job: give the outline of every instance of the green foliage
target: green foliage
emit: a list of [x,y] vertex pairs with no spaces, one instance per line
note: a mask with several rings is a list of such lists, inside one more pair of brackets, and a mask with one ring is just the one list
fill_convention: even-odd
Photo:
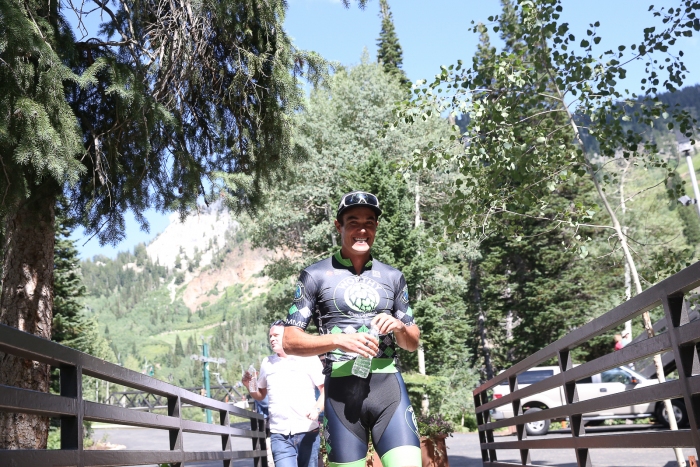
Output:
[[698,221],[698,216],[696,211],[691,208],[684,209],[682,208],[678,208],[678,213],[683,223],[683,233],[690,244],[696,245],[700,244],[700,224]]
[[[417,167],[432,166],[443,156],[452,158],[455,141],[464,141],[458,157],[461,176],[456,179],[451,191],[451,202],[446,204],[444,221],[455,234],[478,239],[492,231],[517,236],[517,232],[499,230],[508,223],[500,220],[508,213],[524,214],[534,207],[544,207],[541,200],[558,187],[576,183],[579,176],[593,177],[600,183],[615,182],[615,176],[600,171],[605,162],[616,155],[634,159],[647,167],[659,167],[665,170],[664,178],[672,174],[672,169],[659,154],[659,147],[642,132],[629,131],[622,123],[634,119],[646,128],[669,116],[682,132],[689,132],[694,118],[682,108],[671,108],[658,98],[660,84],[666,91],[675,91],[681,86],[685,69],[680,57],[666,58],[665,51],[678,37],[692,35],[698,2],[684,1],[681,8],[660,9],[654,13],[663,17],[665,29],[657,33],[652,27],[645,30],[643,41],[627,49],[623,46],[596,56],[593,47],[601,41],[596,29],[599,23],[591,25],[586,38],[579,42],[569,30],[569,24],[559,22],[562,8],[560,0],[520,1],[516,3],[504,0],[504,14],[491,18],[493,32],[500,32],[506,46],[499,52],[489,45],[486,25],[476,25],[471,29],[481,36],[482,44],[469,69],[462,62],[443,68],[434,81],[416,92],[415,105],[407,106],[402,114],[402,121],[419,121],[434,113],[468,113],[469,121],[464,134],[455,133],[440,144],[424,148],[416,162]],[[626,76],[625,64],[634,60],[646,61],[648,75],[643,79],[644,105],[635,105],[639,96],[621,92],[617,83]],[[584,224],[590,217],[590,206],[575,205],[557,212],[551,221]],[[589,135],[597,141],[601,157],[584,153],[578,124],[585,120]],[[659,68],[652,67],[658,54],[664,54],[665,64]]]
[[382,26],[379,38],[377,42],[378,49],[377,54],[378,63],[382,64],[385,72],[396,78],[407,91],[410,90],[411,84],[405,73],[401,68],[403,60],[403,52],[396,33],[392,15],[389,7],[388,0],[380,0],[380,15],[382,18]]
[[47,445],[46,450],[56,450],[61,448],[60,443],[60,427],[51,427],[49,431]]
[[[641,288],[636,276],[651,284],[686,264],[696,249],[678,234],[683,227],[676,212],[669,209],[665,187],[674,198],[682,191],[682,183],[674,183],[674,150],[663,152],[673,138],[666,132],[648,131],[663,125],[691,136],[694,113],[675,99],[660,98],[661,88],[673,93],[682,86],[686,70],[679,56],[667,57],[668,46],[697,29],[698,2],[684,1],[680,8],[658,9],[652,13],[663,18],[664,30],[644,29],[644,39],[628,49],[623,46],[598,54],[598,22],[590,25],[585,39],[579,42],[560,19],[563,6],[559,0],[502,0],[503,14],[488,19],[491,25],[475,24],[471,29],[481,40],[470,67],[462,62],[442,68],[431,83],[414,90],[414,101],[404,104],[396,124],[421,123],[435,115],[462,115],[448,138],[430,142],[412,153],[415,172],[434,171],[450,163],[457,174],[450,179],[441,221],[450,237],[462,241],[472,274],[467,301],[478,334],[470,335],[470,350],[483,359],[487,375],[537,350],[618,303],[622,296],[620,263],[629,263],[637,290]],[[647,74],[642,82],[643,97],[620,91],[618,82],[626,77],[625,65],[635,60],[645,61]],[[576,349],[583,360],[609,351],[609,344],[596,339]],[[504,45],[500,51],[490,44],[489,31],[499,33]],[[612,225],[598,213],[604,208]],[[599,153],[585,152],[594,147]]]
[[60,199],[56,208],[54,259],[54,306],[53,311],[54,317],[52,335],[53,340],[62,343],[66,341],[73,341],[81,335],[81,314],[84,310],[81,299],[86,294],[86,289],[82,282],[78,255],[75,242],[69,238],[72,231],[72,224],[65,216],[65,199]]
[[[544,200],[548,208],[542,212],[532,210],[527,217],[515,217],[503,219],[509,223],[517,223],[521,236],[516,238],[495,235],[483,241],[480,247],[480,257],[475,263],[479,277],[470,284],[470,290],[479,286],[490,339],[494,347],[492,357],[495,369],[507,368],[617,305],[623,300],[623,280],[622,265],[607,254],[607,236],[594,230],[580,229],[575,233],[567,227],[553,228],[550,222],[542,219],[570,204],[588,201],[583,199],[591,194],[591,185],[583,183],[573,190],[555,192]],[[593,253],[583,257],[571,240],[576,234],[589,237],[585,248]],[[591,348],[586,343],[574,351],[577,357],[591,353]],[[473,339],[471,346],[475,354],[481,343]]]
[[175,347],[174,352],[177,357],[183,357],[186,355],[185,354],[179,334],[178,336],[177,334],[175,342]]
[[440,412],[440,406],[432,404],[434,400],[439,403],[441,394],[443,393],[448,384],[447,379],[439,376],[423,375],[413,372],[404,372],[402,375],[413,407],[417,410],[422,404],[423,395],[427,395],[430,401],[431,410],[435,412]]
[[[458,365],[451,365],[450,371],[442,371],[440,376],[423,375],[416,373],[404,373],[403,376],[412,405],[416,411],[422,407],[423,396],[428,396],[429,412],[461,425],[463,420],[473,411],[473,398],[472,391],[478,384],[478,379],[466,360]],[[423,437],[427,435],[422,432]]]
[[[303,76],[315,84],[326,75],[327,63],[316,54],[295,49],[283,28],[286,1],[278,0],[262,3],[250,0],[229,0],[176,9],[172,15],[161,14],[157,3],[117,2],[116,11],[99,2],[84,10],[65,3],[18,2],[7,0],[0,4],[0,28],[4,32],[0,47],[0,109],[0,145],[3,149],[3,175],[0,179],[0,220],[32,192],[51,186],[49,196],[58,196],[66,187],[71,200],[69,217],[76,219],[103,242],[118,242],[124,235],[124,212],[131,209],[144,230],[149,226],[142,212],[149,207],[161,210],[178,210],[184,215],[202,194],[210,200],[222,191],[229,205],[237,209],[253,209],[260,201],[260,183],[271,180],[292,156],[291,127],[293,114],[301,109],[304,94],[298,79]],[[102,11],[99,33],[78,42],[64,16],[76,14],[81,22],[89,12]]]
[[71,51],[72,35],[64,17],[56,10],[57,6],[36,1],[24,2],[5,0],[0,3],[0,28],[3,32],[0,42],[0,87],[3,91],[0,100],[0,143],[3,175],[0,179],[0,220],[21,201],[27,198],[40,182],[46,179],[74,184],[85,171],[77,157],[82,151],[80,131],[72,111],[64,96],[64,83],[75,82],[77,77],[62,60]]
[[454,426],[448,421],[443,418],[439,415],[419,415],[417,418],[418,430],[421,436],[424,436],[430,438],[451,436],[454,431]]

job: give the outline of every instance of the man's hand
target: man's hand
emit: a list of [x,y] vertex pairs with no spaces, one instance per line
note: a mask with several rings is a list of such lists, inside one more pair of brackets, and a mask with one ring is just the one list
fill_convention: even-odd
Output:
[[379,328],[380,334],[384,335],[392,332],[399,347],[412,352],[418,349],[420,333],[418,326],[414,325],[407,326],[400,320],[386,313],[380,313],[372,320],[372,324]]
[[267,393],[267,388],[258,388],[257,391],[250,391],[250,383],[253,378],[251,374],[247,371],[245,371],[241,380],[241,382],[248,391],[252,398],[258,401],[262,400],[266,397]]
[[372,324],[378,328],[381,335],[385,335],[393,331],[395,335],[406,332],[406,327],[404,323],[400,320],[386,313],[380,313],[372,320]]
[[346,352],[356,353],[363,357],[376,357],[378,349],[378,340],[366,333],[355,333],[353,334],[340,334],[335,336],[337,347],[338,348]]
[[253,379],[251,374],[246,370],[243,375],[241,382],[246,388],[250,393],[250,383]]
[[316,421],[317,421],[319,417],[322,410],[318,407],[314,407],[313,409],[306,414],[306,416],[309,420]]

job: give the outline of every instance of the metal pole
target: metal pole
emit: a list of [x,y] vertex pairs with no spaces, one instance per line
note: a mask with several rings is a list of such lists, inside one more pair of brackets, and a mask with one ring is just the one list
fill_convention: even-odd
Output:
[[690,175],[695,197],[695,204],[699,217],[700,215],[700,190],[698,186],[693,163],[691,155],[689,149],[685,151],[686,159]]
[[[204,373],[204,384],[206,395],[206,397],[211,397],[210,385],[209,362],[207,361],[209,354],[208,344],[205,341],[203,344],[203,355],[205,359],[203,363]],[[208,425],[213,423],[211,410],[206,408],[206,417]]]

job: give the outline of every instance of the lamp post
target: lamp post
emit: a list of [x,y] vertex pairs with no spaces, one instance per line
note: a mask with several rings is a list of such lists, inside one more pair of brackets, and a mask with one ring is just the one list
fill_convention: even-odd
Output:
[[685,205],[691,204],[695,204],[699,217],[700,215],[700,204],[698,204],[700,199],[700,189],[699,189],[695,173],[694,166],[690,152],[691,152],[692,146],[689,138],[680,133],[676,133],[676,136],[678,144],[678,151],[685,155],[686,161],[687,163],[695,198],[694,200],[684,195],[683,197],[679,198],[679,202]]

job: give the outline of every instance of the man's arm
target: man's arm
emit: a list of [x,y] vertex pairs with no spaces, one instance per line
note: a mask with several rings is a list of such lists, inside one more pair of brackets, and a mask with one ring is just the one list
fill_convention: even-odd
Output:
[[419,343],[420,334],[420,330],[417,325],[407,326],[404,325],[404,332],[393,332],[396,339],[396,343],[402,348],[408,351],[412,352],[418,349]]
[[413,352],[418,348],[420,335],[420,331],[417,325],[412,325],[408,326],[400,320],[385,313],[381,313],[373,319],[372,324],[377,326],[380,330],[380,334],[384,335],[393,332],[397,344],[404,349]]
[[283,339],[283,346],[285,353],[290,355],[307,356],[316,356],[336,349],[340,349],[346,352],[350,352],[357,353],[363,357],[376,356],[378,348],[378,340],[365,333],[344,334],[328,334],[317,336],[308,334],[299,328],[294,326],[286,326]]
[[243,385],[248,391],[252,398],[258,401],[262,401],[267,395],[267,388],[258,388],[258,391],[250,391],[249,385],[252,379],[250,373],[246,371],[241,381]]
[[318,398],[311,412],[306,415],[310,420],[317,420],[320,414],[324,409],[324,397],[325,399],[324,390],[324,385],[320,385],[318,388],[320,393]]

